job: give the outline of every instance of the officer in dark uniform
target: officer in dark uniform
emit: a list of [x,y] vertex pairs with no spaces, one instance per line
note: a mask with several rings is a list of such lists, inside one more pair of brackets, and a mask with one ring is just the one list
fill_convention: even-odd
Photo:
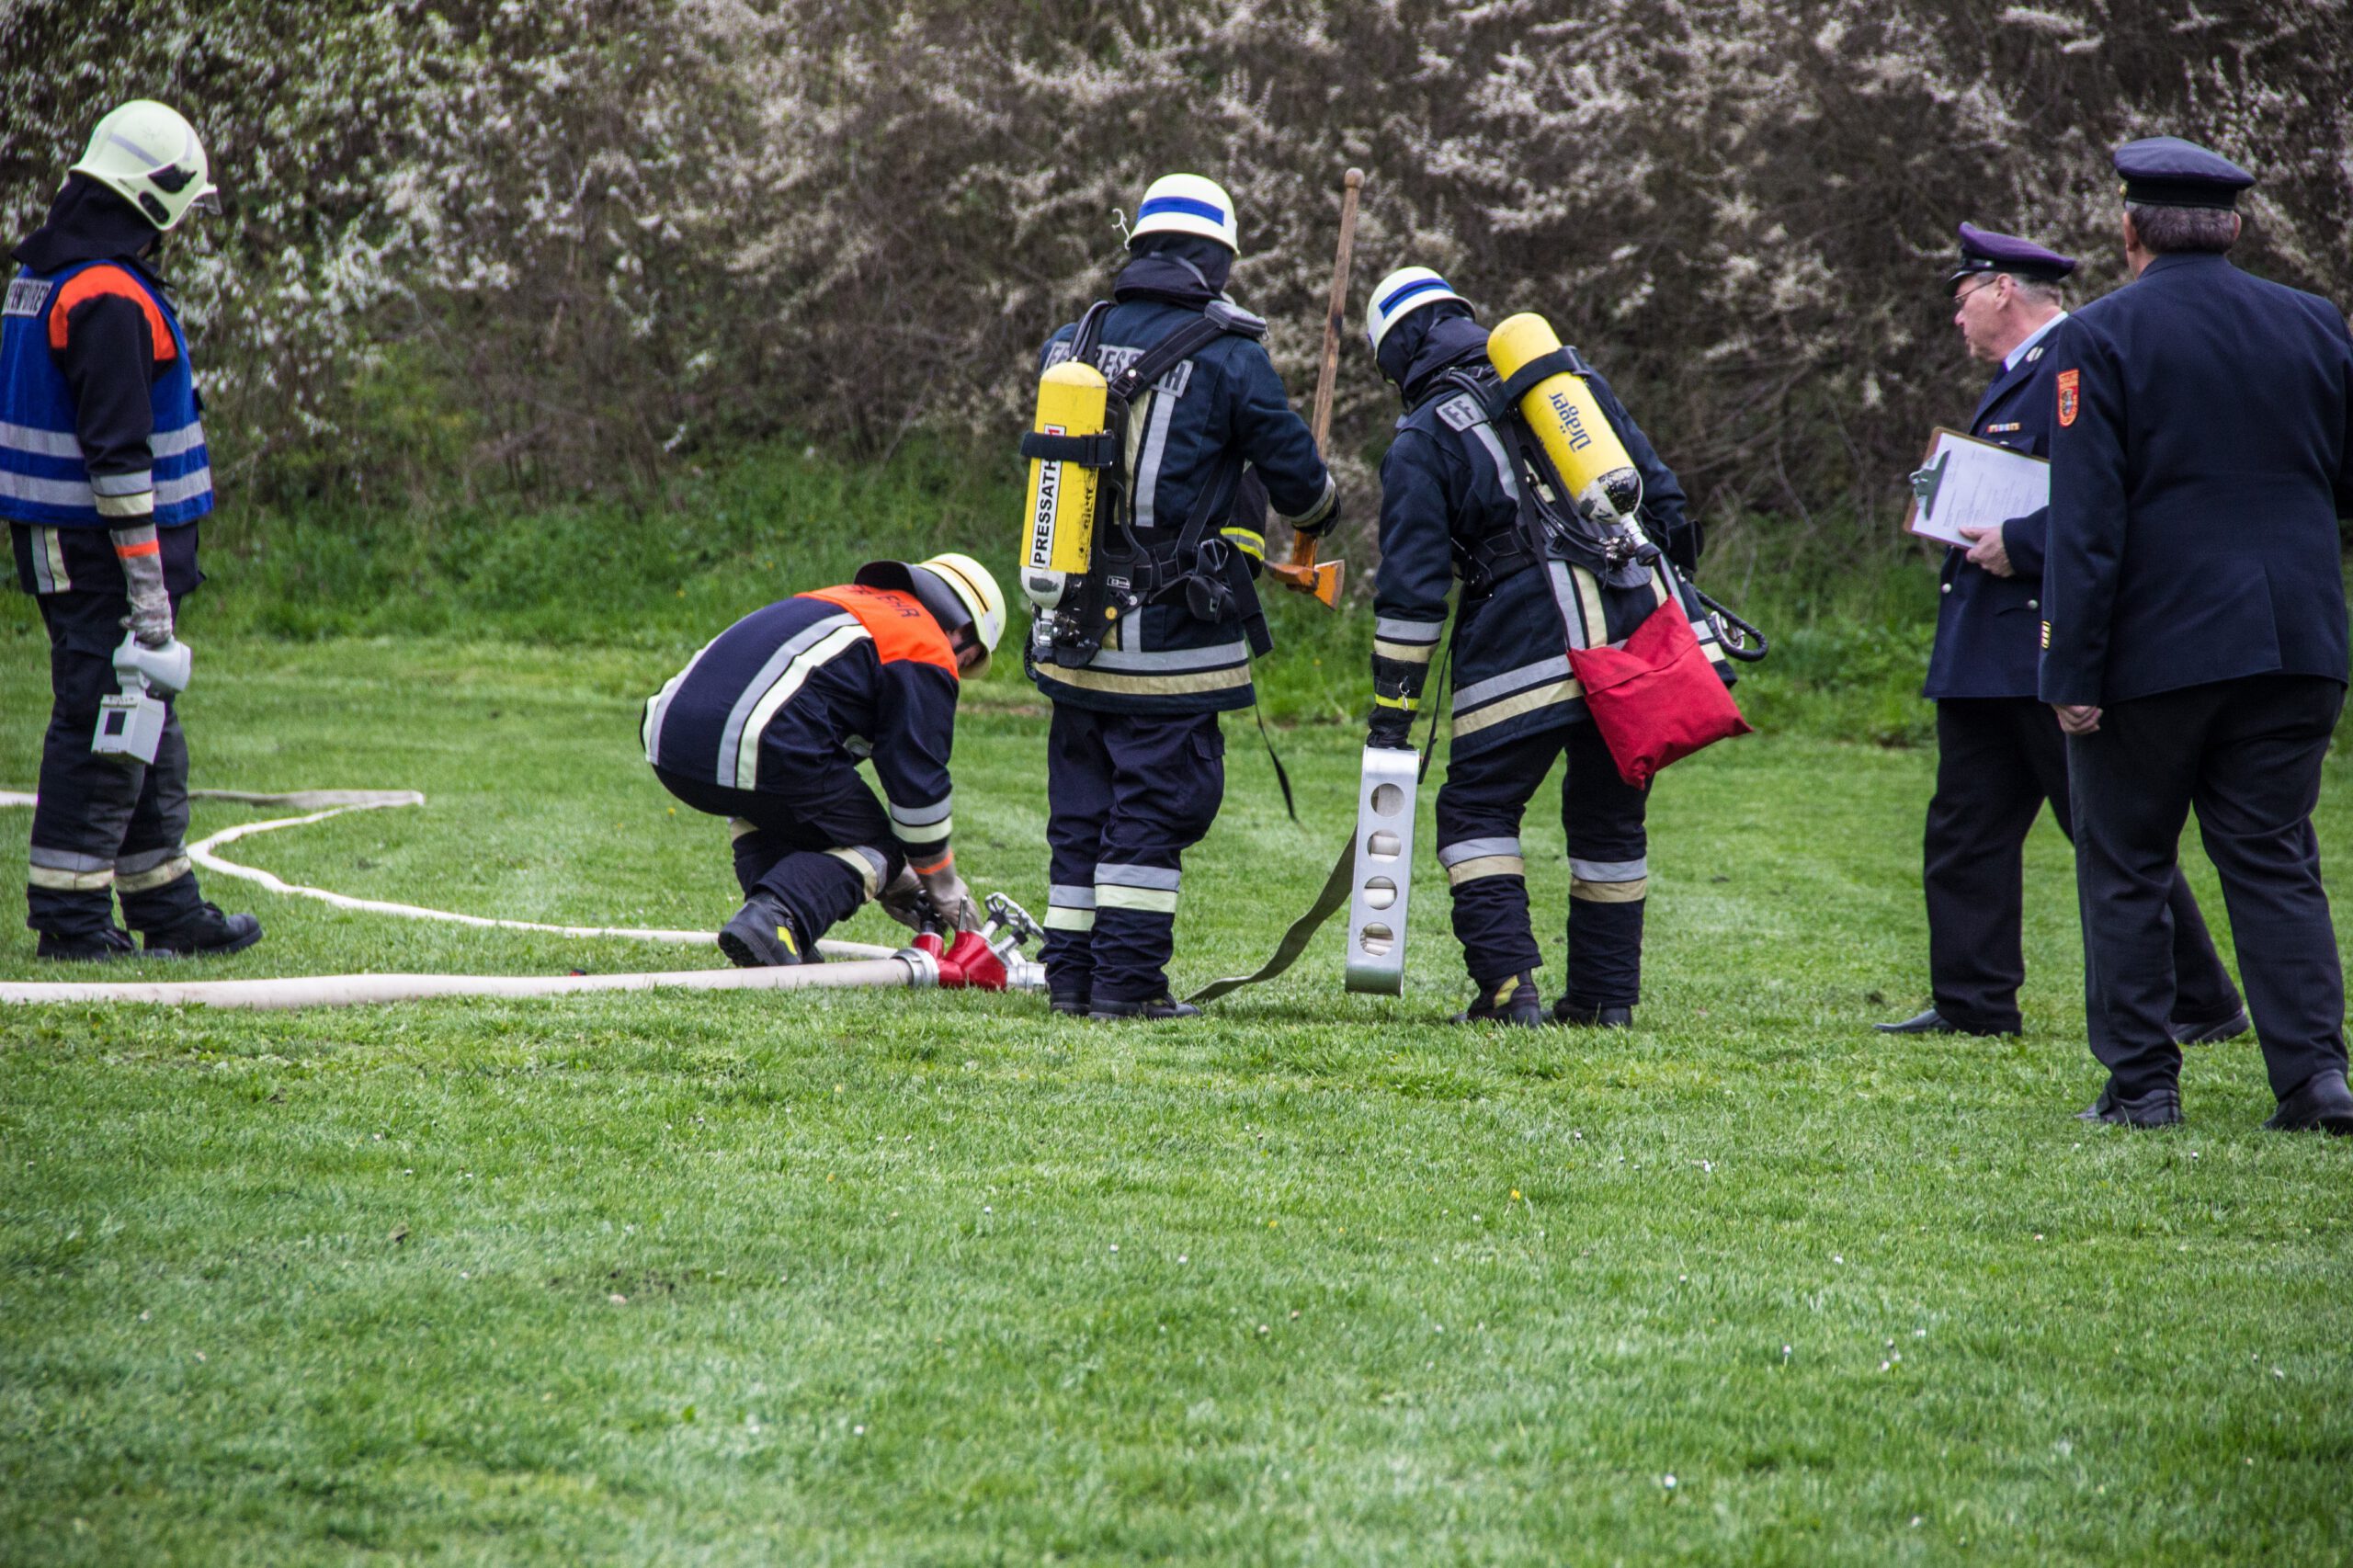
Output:
[[104,702],[120,690],[112,658],[127,630],[141,648],[174,654],[177,608],[199,583],[196,521],[214,506],[210,470],[187,340],[152,257],[161,238],[211,190],[205,153],[192,127],[165,105],[134,99],[102,119],[40,227],[13,253],[20,265],[0,315],[0,516],[8,519],[20,587],[35,595],[50,638],[52,699],[30,838],[28,914],[40,958],[101,961],[133,954],[131,936],[113,922],[114,899],[151,957],[236,952],[261,937],[252,915],[225,915],[200,896],[183,840],[188,819],[188,749],[168,699],[152,763],[92,750]]
[[[1097,1017],[1174,1018],[1199,1012],[1171,998],[1165,967],[1171,955],[1183,852],[1206,835],[1222,798],[1224,748],[1217,714],[1255,701],[1249,659],[1271,648],[1254,591],[1268,502],[1301,531],[1317,535],[1336,521],[1335,484],[1259,339],[1264,324],[1225,304],[1232,329],[1167,370],[1131,406],[1122,519],[1160,574],[1143,607],[1123,616],[1091,660],[1077,668],[1052,661],[1043,616],[1024,652],[1031,678],[1052,703],[1049,764],[1050,891],[1043,956],[1055,1010]],[[1085,358],[1111,375],[1222,301],[1238,244],[1234,209],[1223,188],[1200,176],[1166,176],[1147,189],[1108,309],[1094,318]],[[1081,323],[1058,330],[1041,350],[1041,369],[1071,356]]]
[[2180,831],[2192,809],[2222,882],[2253,1019],[2279,1108],[2267,1127],[2353,1133],[2353,1094],[2347,1091],[2342,974],[2311,818],[2348,673],[2338,518],[2353,512],[2353,343],[2344,313],[2327,301],[2239,272],[2224,256],[2241,230],[2234,199],[2253,176],[2204,147],[2165,136],[2131,142],[2113,155],[2124,187],[2123,245],[2137,281],[2076,312],[2051,339],[2054,425],[2040,693],[2068,733],[2091,1046],[2109,1077],[2085,1119],[2147,1127],[2180,1121],[2179,1050],[2165,1029],[2176,993],[2166,898]]
[[[1939,774],[1926,822],[1924,865],[1933,999],[1928,1010],[1903,1022],[1876,1026],[1885,1033],[2016,1034],[2020,1030],[2022,844],[2047,798],[2061,833],[2073,835],[2064,739],[2053,713],[2037,699],[2041,581],[2048,514],[2045,508],[1974,533],[1970,550],[1949,549],[1943,566],[1938,627],[1923,694],[1937,701]],[[2066,317],[2057,288],[2076,263],[2039,244],[1962,222],[1960,262],[1946,278],[1958,327],[1972,356],[1997,367],[1968,428],[1981,439],[2046,459],[2054,415],[2048,336]],[[2171,1033],[2184,1044],[2233,1038],[2247,1028],[2246,1017],[2187,882],[2177,870],[2168,893],[2177,992]]]
[[1643,477],[1642,527],[1665,554],[1612,585],[1529,511],[1533,484],[1495,393],[1502,384],[1470,305],[1434,271],[1409,267],[1375,286],[1366,326],[1381,374],[1398,388],[1406,410],[1383,460],[1370,744],[1404,748],[1446,619],[1453,580],[1464,582],[1451,647],[1453,714],[1448,773],[1435,806],[1438,857],[1452,892],[1452,921],[1477,995],[1457,1020],[1536,1026],[1545,1017],[1533,974],[1542,960],[1531,929],[1519,827],[1529,801],[1564,751],[1568,760],[1561,803],[1571,870],[1567,988],[1551,1010],[1557,1023],[1625,1027],[1638,1000],[1647,878],[1646,790],[1625,782],[1588,713],[1565,651],[1624,640],[1671,595],[1679,595],[1700,643],[1730,683],[1717,631],[1677,574],[1696,567],[1702,539],[1678,482],[1597,372],[1586,380]]

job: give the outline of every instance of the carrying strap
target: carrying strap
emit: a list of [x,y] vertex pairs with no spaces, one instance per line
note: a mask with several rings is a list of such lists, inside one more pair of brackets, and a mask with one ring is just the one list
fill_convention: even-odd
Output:
[[1570,374],[1582,380],[1591,374],[1591,369],[1573,347],[1563,346],[1527,362],[1510,376],[1502,380],[1487,395],[1490,417],[1500,417],[1506,411],[1516,410],[1523,398],[1534,386],[1556,374]]

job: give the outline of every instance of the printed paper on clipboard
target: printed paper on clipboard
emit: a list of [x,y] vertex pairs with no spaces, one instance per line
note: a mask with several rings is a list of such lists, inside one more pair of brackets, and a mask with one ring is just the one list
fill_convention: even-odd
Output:
[[1972,542],[1959,531],[1965,527],[1991,527],[2028,514],[2049,505],[2049,462],[1949,428],[1938,427],[1921,467],[1910,476],[1913,498],[1904,524],[1910,533],[1964,549]]

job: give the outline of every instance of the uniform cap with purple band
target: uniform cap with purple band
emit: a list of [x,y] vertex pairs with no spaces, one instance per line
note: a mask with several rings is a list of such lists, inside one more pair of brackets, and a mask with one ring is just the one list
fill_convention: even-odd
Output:
[[2003,272],[2030,281],[2055,282],[2068,276],[2077,265],[2075,259],[2022,238],[1991,232],[1963,221],[1958,227],[1961,248],[1960,261],[1944,280],[1949,290],[1972,275]]
[[2130,142],[2113,152],[2112,164],[2123,181],[2122,194],[2128,204],[2234,210],[2238,193],[2255,184],[2255,177],[2244,168],[2204,147],[2177,137],[2165,136]]

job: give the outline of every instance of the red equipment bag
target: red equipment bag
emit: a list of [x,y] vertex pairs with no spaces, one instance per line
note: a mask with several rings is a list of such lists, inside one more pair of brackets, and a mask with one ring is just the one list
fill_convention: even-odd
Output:
[[1582,685],[1588,709],[1625,782],[1644,789],[1661,768],[1717,741],[1752,732],[1715,667],[1699,646],[1679,596],[1670,596],[1621,645],[1568,650],[1572,671]]

